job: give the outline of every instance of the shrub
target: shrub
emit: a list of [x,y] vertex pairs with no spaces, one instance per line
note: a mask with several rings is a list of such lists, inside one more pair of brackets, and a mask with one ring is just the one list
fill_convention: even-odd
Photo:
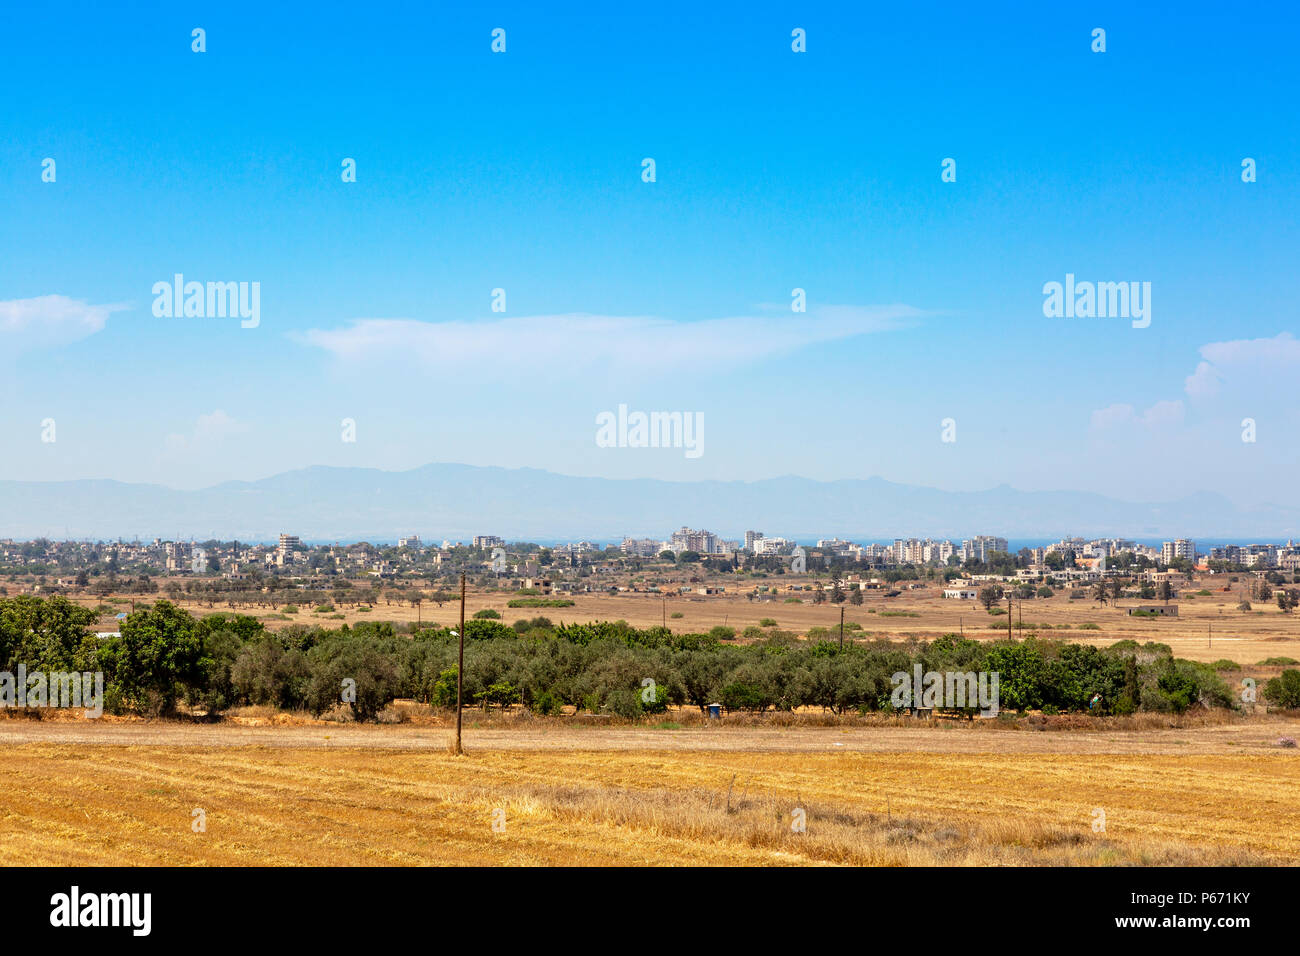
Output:
[[561,699],[549,689],[542,691],[534,697],[530,704],[530,710],[540,716],[550,716],[561,712],[562,704]]
[[574,606],[575,601],[565,598],[513,598],[506,603],[508,608],[564,608]]
[[1283,671],[1281,675],[1270,680],[1266,684],[1264,690],[1265,696],[1273,703],[1286,709],[1300,708],[1300,670],[1290,669]]
[[669,615],[671,619],[680,619],[684,617],[683,612],[679,612],[675,611]]
[[475,641],[488,640],[514,636],[513,630],[497,620],[477,618],[466,621],[465,628],[465,637],[467,641]]
[[478,620],[500,620],[501,616],[498,612],[492,609],[483,609],[474,613],[473,619]]
[[755,684],[749,683],[734,682],[722,688],[721,697],[721,702],[728,711],[739,710],[745,710],[760,712],[766,708],[767,704],[766,696],[761,688]]
[[617,716],[629,719],[634,719],[642,715],[642,704],[640,692],[629,688],[617,688],[609,693],[605,705],[608,710]]
[[502,681],[492,683],[475,695],[475,699],[487,710],[493,705],[505,707],[520,701],[521,691],[511,683]]
[[759,623],[759,626],[765,628],[777,626],[777,620],[770,618],[762,618]]
[[719,625],[710,629],[708,636],[714,640],[723,641],[730,641],[735,639],[736,633],[734,628],[727,626]]

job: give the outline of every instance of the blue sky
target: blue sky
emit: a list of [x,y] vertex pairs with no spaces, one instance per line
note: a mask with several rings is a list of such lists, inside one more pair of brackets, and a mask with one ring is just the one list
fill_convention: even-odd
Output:
[[[132,5],[126,13],[80,4],[7,10],[0,28],[0,400],[0,479],[112,478],[196,487],[317,464],[407,468],[433,461],[540,467],[571,474],[658,478],[869,477],[949,488],[1087,489],[1141,501],[1216,490],[1244,504],[1283,500],[1294,481],[1300,351],[1296,290],[1299,135],[1295,59],[1300,13],[1285,6],[1137,8],[1130,4],[999,5],[997,10],[816,5],[659,3],[648,7],[498,5],[459,13],[424,5]],[[1124,318],[1044,318],[1042,285],[1069,272],[1083,280],[1151,282],[1152,325],[1136,330]],[[180,271],[190,280],[260,282],[261,321],[154,317],[152,286]],[[705,451],[597,447],[595,416],[618,407],[702,413]],[[957,182],[940,182],[943,158],[957,160]],[[806,289],[808,312],[790,311],[793,288]],[[791,52],[793,28],[807,30],[807,53]],[[357,160],[357,182],[340,181],[343,158]],[[191,52],[192,28],[206,29],[206,53]],[[1242,158],[1256,160],[1258,181],[1241,182]],[[956,442],[941,442],[941,420],[956,419]],[[1106,29],[1106,53],[1091,52],[1093,28]],[[506,29],[506,53],[490,52],[495,27]],[[490,311],[494,288],[506,289],[506,313]],[[341,441],[341,419],[356,420],[356,442]],[[642,182],[642,158],[655,158],[657,181]],[[56,182],[41,182],[44,158],[56,160]],[[1256,442],[1241,441],[1245,417],[1256,420]],[[44,419],[55,419],[56,441],[41,441]]]

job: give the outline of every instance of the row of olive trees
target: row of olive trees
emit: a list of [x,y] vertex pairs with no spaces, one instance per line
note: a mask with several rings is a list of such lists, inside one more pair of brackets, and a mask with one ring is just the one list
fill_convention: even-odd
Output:
[[[980,642],[951,636],[925,644],[802,642],[780,631],[748,646],[713,637],[634,628],[622,623],[555,626],[543,617],[509,626],[489,618],[466,622],[465,701],[487,707],[518,703],[545,715],[564,706],[631,717],[673,705],[705,706],[717,702],[731,710],[764,711],[814,707],[837,713],[890,709],[894,675],[920,664],[926,670],[999,672],[1002,709],[1130,713],[1136,710],[1180,711],[1196,705],[1231,706],[1231,690],[1210,666],[1174,659],[1165,647],[1124,642],[1109,649],[1037,640]],[[104,671],[109,710],[168,714],[184,706],[212,713],[246,703],[325,713],[340,707],[359,719],[373,719],[391,700],[403,696],[441,707],[455,704],[457,640],[448,630],[370,623],[335,630],[295,625],[273,633],[252,617],[222,613],[197,618],[167,600],[135,610],[122,622],[120,635],[98,641],[88,633],[94,614],[65,600],[23,597],[0,600],[0,659],[8,666]]]

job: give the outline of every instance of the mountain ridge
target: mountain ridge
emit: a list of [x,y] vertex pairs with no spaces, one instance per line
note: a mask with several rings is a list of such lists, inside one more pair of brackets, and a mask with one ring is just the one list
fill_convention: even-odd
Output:
[[492,533],[513,540],[617,540],[625,536],[663,538],[684,524],[738,539],[748,528],[793,539],[832,537],[872,540],[912,537],[962,538],[984,533],[1019,539],[1071,535],[1128,537],[1285,538],[1300,533],[1300,511],[1269,505],[1243,510],[1216,493],[1200,492],[1169,502],[1137,503],[1081,491],[1021,491],[1005,483],[987,490],[951,492],[874,477],[820,481],[793,475],[751,480],[668,481],[659,479],[568,476],[542,469],[431,463],[404,471],[313,465],[250,481],[234,480],[191,491],[103,478],[47,482],[0,480],[0,537],[272,539],[283,530],[309,540],[390,540],[412,533],[432,540]]

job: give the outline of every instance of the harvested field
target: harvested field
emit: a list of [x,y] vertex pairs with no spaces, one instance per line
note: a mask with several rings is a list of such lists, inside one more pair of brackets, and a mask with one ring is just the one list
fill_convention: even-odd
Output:
[[[0,849],[9,864],[380,864],[875,865],[1180,864],[1291,863],[1300,857],[1300,751],[1279,749],[1270,742],[1296,725],[1269,721],[1133,735],[916,730],[738,729],[735,733],[599,729],[534,733],[486,729],[467,733],[465,758],[446,754],[446,731],[399,728],[236,728],[131,723],[79,731],[74,724],[5,722],[6,759],[0,766]],[[791,832],[796,807],[806,812],[807,833]],[[206,813],[206,833],[190,830],[195,807]],[[1105,832],[1093,832],[1097,809],[1105,812]],[[497,810],[504,811],[505,832],[491,828]]]

